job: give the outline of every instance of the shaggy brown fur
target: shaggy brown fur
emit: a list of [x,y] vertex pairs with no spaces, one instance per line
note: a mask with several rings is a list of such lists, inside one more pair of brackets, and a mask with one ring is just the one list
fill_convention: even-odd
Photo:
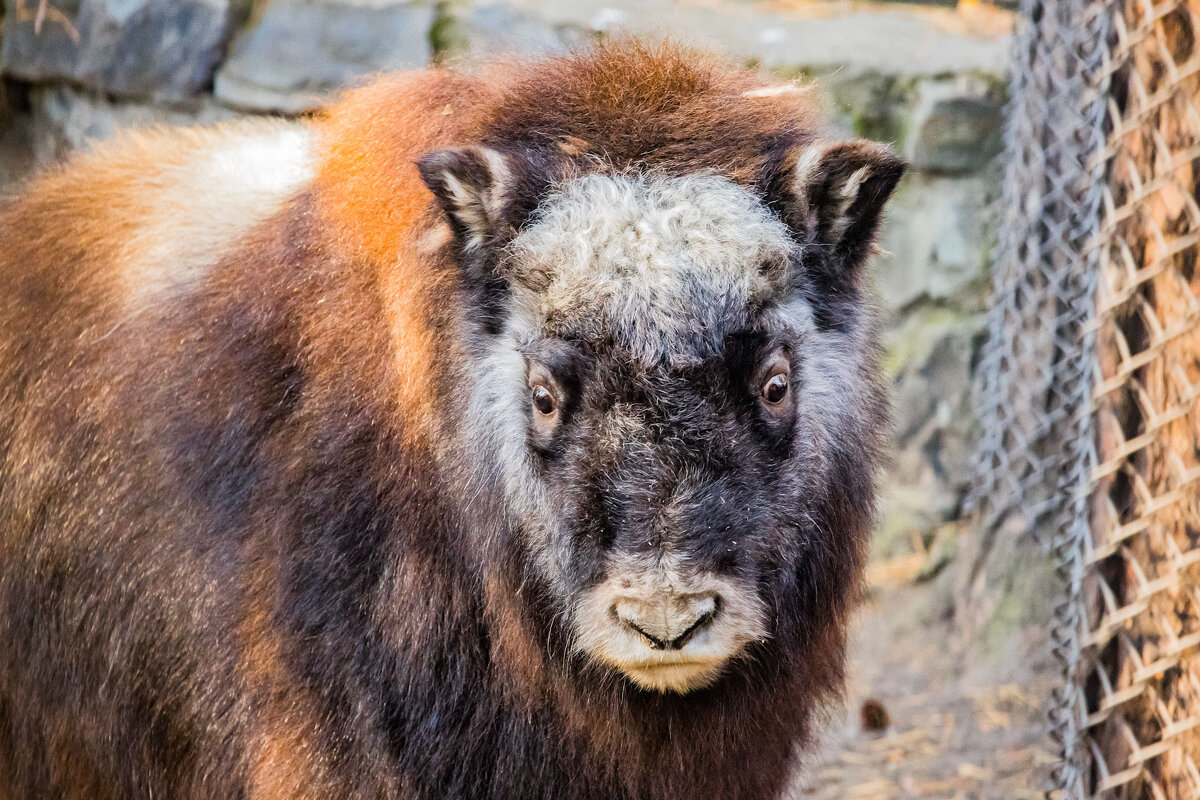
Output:
[[[243,128],[130,136],[34,181],[0,216],[0,690],[0,798],[635,798],[765,798],[778,796],[815,710],[842,684],[844,621],[859,584],[872,513],[875,454],[882,414],[871,352],[863,356],[860,428],[822,461],[824,474],[793,556],[760,579],[772,602],[772,637],[711,688],[685,695],[648,693],[571,658],[558,627],[556,598],[529,568],[529,545],[499,523],[509,517],[491,463],[464,439],[461,420],[488,314],[415,162],[452,144],[501,147],[530,165],[510,192],[516,231],[556,180],[589,172],[723,175],[759,194],[784,219],[794,210],[781,197],[799,151],[818,137],[803,92],[758,93],[760,78],[690,52],[623,43],[548,61],[502,65],[475,77],[440,71],[391,76],[351,94],[312,124],[315,178],[288,186],[253,229],[201,237],[184,207],[162,241],[144,235],[175,185],[224,198],[222,184],[188,184],[187,165],[236,141]],[[852,147],[843,169],[875,168],[850,212],[863,220],[835,250],[850,266],[817,260],[807,267],[813,313],[828,330],[870,330],[857,268],[900,165]],[[841,174],[833,167],[814,177],[815,217],[785,222],[818,228]],[[141,287],[150,253],[158,253],[153,293]],[[170,274],[185,248],[197,267],[182,277]]]

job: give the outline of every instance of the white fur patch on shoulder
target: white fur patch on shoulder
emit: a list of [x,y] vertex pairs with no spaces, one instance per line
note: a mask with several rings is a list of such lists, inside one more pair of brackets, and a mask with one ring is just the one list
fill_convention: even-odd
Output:
[[124,242],[122,264],[131,307],[142,307],[162,294],[192,285],[227,252],[312,180],[314,172],[309,131],[297,123],[254,122],[190,131],[160,163],[146,164],[147,173],[134,189],[147,213],[135,222],[131,236]]
[[802,86],[795,83],[788,83],[786,84],[764,87],[752,90],[748,90],[742,93],[742,97],[755,98],[760,98],[773,97],[786,94],[802,94],[811,92],[811,87],[807,86]]
[[724,178],[704,174],[679,177],[655,175],[590,175],[567,182],[545,201],[532,223],[512,242],[505,266],[516,285],[516,299],[537,318],[581,335],[609,336],[646,362],[691,362],[717,351],[729,326],[749,317],[754,305],[769,298],[785,278],[795,245],[785,225],[765,208],[756,195]]

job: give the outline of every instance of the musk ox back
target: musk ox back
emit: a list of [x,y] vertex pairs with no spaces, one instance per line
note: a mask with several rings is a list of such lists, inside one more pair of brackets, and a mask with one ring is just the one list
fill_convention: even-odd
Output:
[[826,139],[800,93],[693,53],[626,42],[538,62],[495,66],[473,77],[440,70],[381,78],[306,124],[264,123],[130,135],[34,180],[0,215],[0,798],[739,798],[778,797],[815,714],[842,683],[845,617],[858,589],[870,525],[882,407],[863,261],[902,164],[882,145]]

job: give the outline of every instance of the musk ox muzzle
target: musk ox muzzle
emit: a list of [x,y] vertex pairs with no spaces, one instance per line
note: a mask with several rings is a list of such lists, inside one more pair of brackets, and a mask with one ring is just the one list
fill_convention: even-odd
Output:
[[575,612],[576,650],[596,661],[616,668],[641,687],[655,691],[684,693],[707,686],[719,677],[727,665],[741,655],[747,644],[767,637],[766,610],[752,587],[730,577],[707,572],[685,573],[672,565],[668,556],[650,564],[633,563],[634,559],[620,559],[609,569],[610,578],[582,593]]

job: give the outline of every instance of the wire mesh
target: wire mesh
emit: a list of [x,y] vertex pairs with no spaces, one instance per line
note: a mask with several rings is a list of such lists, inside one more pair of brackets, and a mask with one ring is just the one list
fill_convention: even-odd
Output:
[[1095,400],[1100,462],[1093,475],[1093,549],[1085,558],[1096,593],[1096,608],[1087,645],[1091,654],[1088,728],[1097,796],[1125,798],[1200,798],[1200,778],[1195,760],[1200,753],[1200,528],[1200,289],[1195,263],[1200,249],[1200,215],[1196,180],[1200,157],[1200,0],[1125,2],[1114,19],[1113,80],[1110,96],[1103,220],[1099,238],[1098,353]]
[[974,502],[987,533],[1006,523],[1035,534],[1051,548],[1062,585],[1053,638],[1064,672],[1051,723],[1063,756],[1054,777],[1056,797],[1150,800],[1200,797],[1200,446],[1200,188],[1200,0],[1025,1],[1016,45],[1006,149],[1005,206],[986,350],[981,364],[983,429]]
[[1010,82],[1010,102],[1005,139],[1005,173],[1000,234],[989,319],[989,338],[980,363],[982,433],[976,466],[977,482],[971,503],[981,512],[983,535],[993,535],[1006,521],[1033,534],[1054,550],[1063,599],[1055,610],[1054,643],[1065,674],[1053,702],[1052,732],[1063,755],[1054,780],[1071,797],[1084,797],[1081,779],[1088,754],[1081,741],[1087,711],[1079,673],[1086,630],[1083,618],[1089,477],[1095,459],[1091,396],[1097,250],[1093,245],[1101,214],[1103,159],[1112,3],[1083,0],[1022,0]]

